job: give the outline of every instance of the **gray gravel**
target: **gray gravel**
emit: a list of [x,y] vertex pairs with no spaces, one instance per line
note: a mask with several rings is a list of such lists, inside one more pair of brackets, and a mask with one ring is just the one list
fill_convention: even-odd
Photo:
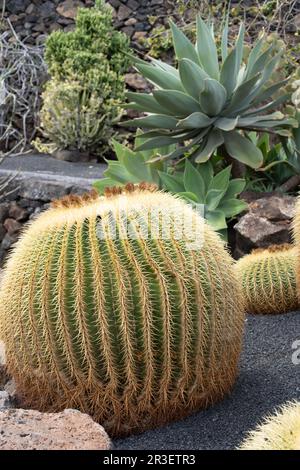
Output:
[[159,429],[148,431],[142,434],[114,441],[115,449],[132,450],[142,449],[155,450],[185,450],[234,449],[239,445],[248,430],[252,429],[266,413],[273,412],[275,407],[291,399],[300,399],[300,365],[294,365],[292,361],[292,355],[294,351],[292,347],[293,342],[300,339],[300,312],[281,315],[259,316],[247,316],[244,349],[241,360],[240,374],[231,396],[207,410],[199,412],[186,419]]

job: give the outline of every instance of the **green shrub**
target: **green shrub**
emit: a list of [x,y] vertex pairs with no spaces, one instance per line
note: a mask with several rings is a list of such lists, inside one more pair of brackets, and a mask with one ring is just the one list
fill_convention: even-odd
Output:
[[112,107],[111,100],[102,100],[94,90],[91,91],[76,81],[61,82],[53,79],[49,81],[43,96],[43,107],[41,111],[41,124],[44,136],[52,142],[56,143],[57,148],[67,148],[70,150],[79,150],[83,152],[89,151],[96,154],[99,149],[104,147],[108,137],[112,134],[112,129],[107,128],[106,122],[107,118],[110,114]]
[[[46,89],[44,96],[44,107],[41,114],[41,125],[45,136],[50,138],[60,148],[73,148],[99,153],[103,153],[111,135],[110,127],[120,118],[120,104],[124,99],[124,79],[123,75],[128,66],[129,41],[125,34],[115,31],[112,26],[112,8],[102,0],[98,0],[93,8],[87,9],[83,8],[78,10],[75,30],[67,33],[60,31],[53,32],[47,39],[45,57],[52,78]],[[56,110],[62,110],[66,107],[66,112],[79,107],[72,119],[72,123],[64,125],[60,119],[49,118],[49,96],[55,96],[55,109],[53,114],[57,115]],[[79,114],[81,118],[80,139],[74,130]],[[95,120],[91,139],[89,119],[92,115]],[[91,106],[90,112],[86,112],[86,106]],[[86,128],[88,135],[83,135]],[[59,89],[55,92],[57,85]]]

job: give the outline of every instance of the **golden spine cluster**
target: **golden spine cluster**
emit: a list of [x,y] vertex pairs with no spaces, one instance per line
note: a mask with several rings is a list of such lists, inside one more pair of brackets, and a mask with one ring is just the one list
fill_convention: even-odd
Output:
[[247,312],[255,314],[269,314],[282,313],[297,310],[299,303],[297,297],[296,272],[296,266],[297,248],[292,245],[275,245],[266,249],[258,249],[238,260],[236,264],[237,275],[240,280],[245,301],[245,307]]
[[[241,346],[244,320],[243,303],[232,261],[219,238],[187,204],[177,198],[145,185],[112,190],[102,198],[93,193],[80,198],[74,196],[56,202],[26,229],[8,261],[0,293],[0,335],[6,344],[8,370],[15,378],[18,392],[26,405],[43,410],[56,411],[68,407],[74,407],[88,413],[101,423],[112,436],[124,435],[160,425],[187,415],[220,399],[228,392],[234,383]],[[184,217],[175,217],[169,238],[147,238],[140,235],[147,226],[149,209],[163,207],[167,214],[181,211],[191,218],[195,231],[202,236],[203,243],[191,249],[186,236],[175,236],[183,227]],[[125,230],[121,207],[126,207],[135,237],[121,237]],[[111,236],[109,219],[114,221],[117,234],[115,238]]]
[[253,431],[251,431],[242,444],[239,450],[300,450],[300,402],[291,402],[281,407],[276,414],[269,416]]

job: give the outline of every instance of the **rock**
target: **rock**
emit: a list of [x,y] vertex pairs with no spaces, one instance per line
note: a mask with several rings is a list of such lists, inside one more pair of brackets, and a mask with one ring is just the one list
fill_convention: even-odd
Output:
[[134,11],[138,9],[139,5],[139,3],[135,0],[128,0],[127,4],[129,8],[130,8]]
[[[0,340],[0,388],[1,390],[8,380],[8,378],[6,370],[6,366],[5,347],[3,341]],[[0,270],[1,275],[2,275],[2,270]],[[0,277],[0,282],[1,280],[1,276]]]
[[35,6],[32,2],[26,9],[26,14],[29,15],[32,13],[33,13],[33,12],[35,8]]
[[47,183],[32,179],[28,179],[27,181],[22,184],[19,190],[19,195],[23,198],[28,199],[39,200],[47,202],[61,197],[69,193],[69,187],[62,183],[54,182],[49,182]]
[[4,223],[2,222],[7,218],[9,210],[9,204],[7,203],[0,203],[0,223]]
[[10,13],[17,15],[24,12],[31,2],[29,1],[31,0],[11,0],[7,2],[5,6],[7,11]]
[[9,212],[9,216],[17,221],[25,221],[28,216],[28,211],[25,209],[21,207],[15,202],[14,202],[10,205]]
[[7,231],[9,235],[13,235],[15,234],[21,229],[22,225],[14,219],[12,218],[8,218],[4,221],[3,225],[4,227]]
[[117,13],[117,17],[119,21],[122,21],[126,19],[132,14],[132,10],[126,6],[122,4],[119,8]]
[[251,213],[256,214],[269,220],[277,221],[284,220],[290,220],[294,217],[295,211],[295,207],[296,199],[291,196],[274,196],[266,198],[262,198],[252,202],[249,205],[249,209]]
[[4,238],[7,232],[6,231],[3,225],[0,225],[0,240],[1,242]]
[[0,410],[10,408],[11,406],[11,404],[9,396],[7,392],[5,391],[0,391]]
[[140,90],[144,90],[148,88],[149,85],[148,84],[146,80],[138,74],[136,73],[129,73],[125,74],[125,83],[132,88]]
[[16,384],[14,379],[12,378],[8,378],[8,379],[4,386],[4,390],[8,395],[10,399],[11,402],[18,402],[17,397]]
[[132,26],[124,26],[126,27],[122,27],[121,31],[127,35],[127,36],[131,37],[133,35],[134,31],[134,27]]
[[75,19],[77,14],[77,9],[80,7],[84,7],[84,4],[79,0],[66,0],[58,4],[56,9],[57,13],[66,18],[68,18]]
[[7,250],[16,242],[18,238],[18,234],[16,233],[12,235],[11,235],[7,233],[4,237],[1,243],[1,249],[6,250]]
[[273,244],[288,243],[290,242],[289,225],[283,221],[277,224],[274,224],[264,218],[254,214],[248,213],[240,219],[240,220],[235,226],[235,228],[242,237],[244,237],[246,243],[251,247],[265,247]]
[[87,415],[76,410],[68,409],[60,413],[41,413],[34,410],[12,409],[0,410],[0,450],[107,450],[111,448],[110,440],[102,426],[96,423]]
[[126,27],[127,26],[132,26],[136,24],[137,22],[138,21],[134,18],[130,18],[124,23]]
[[120,0],[110,0],[109,2],[112,7],[117,8],[122,5],[122,4]]
[[243,255],[250,252],[253,248],[262,248],[267,247],[273,244],[291,243],[291,224],[295,211],[296,198],[291,196],[282,195],[276,194],[269,194],[265,197],[254,200],[255,196],[249,194],[242,198],[251,201],[248,205],[248,212],[240,218],[239,222],[233,227],[236,231],[236,246],[234,254],[236,259]]
[[58,151],[54,152],[53,156],[59,160],[64,161],[74,162],[78,162],[83,161],[81,162],[86,162],[88,161],[90,156],[88,152],[82,152],[78,150],[56,150]]

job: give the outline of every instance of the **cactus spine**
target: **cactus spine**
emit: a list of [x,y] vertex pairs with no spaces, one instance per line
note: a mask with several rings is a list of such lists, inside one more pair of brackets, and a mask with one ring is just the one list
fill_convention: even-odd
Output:
[[296,247],[296,274],[297,292],[298,302],[300,305],[300,287],[299,289],[300,283],[300,197],[298,197],[298,198],[295,209],[295,215],[293,221],[292,227],[293,231],[293,235],[294,243]]
[[258,249],[238,260],[236,264],[236,269],[238,277],[241,281],[245,302],[245,307],[247,312],[255,314],[271,314],[288,312],[297,309],[299,304],[297,299],[296,278],[296,258],[297,248],[292,245],[275,245],[266,249]]
[[300,402],[290,402],[279,409],[275,415],[267,417],[262,424],[257,427],[254,431],[250,432],[248,436],[242,444],[240,448],[242,450],[300,450]]
[[[19,393],[28,405],[44,410],[57,410],[67,407],[74,407],[90,414],[114,436],[138,432],[184,416],[223,397],[232,387],[236,375],[244,321],[241,295],[231,259],[219,238],[185,202],[143,183],[137,187],[111,188],[103,198],[93,194],[81,197],[73,196],[58,201],[29,226],[18,243],[6,267],[0,295],[0,335],[5,340],[9,371],[14,375]],[[142,237],[142,231],[148,228],[148,213],[152,208],[163,208],[166,214],[182,214],[173,220],[169,238]],[[195,232],[202,237],[196,248],[190,249],[186,236],[176,236],[183,227],[185,215],[190,217]],[[117,235],[124,233],[125,227],[121,208],[126,206],[134,237],[112,236],[110,219],[114,221]],[[160,217],[159,228],[163,228]]]

